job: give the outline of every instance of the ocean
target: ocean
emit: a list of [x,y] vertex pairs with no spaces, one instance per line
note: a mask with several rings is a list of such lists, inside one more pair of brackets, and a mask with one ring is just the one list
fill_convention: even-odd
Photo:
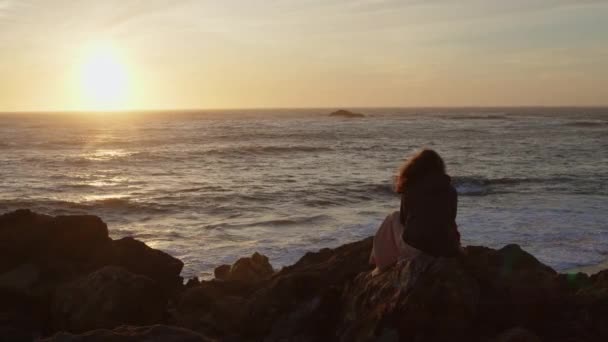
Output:
[[108,224],[112,238],[132,236],[185,261],[183,276],[209,278],[217,266],[258,251],[268,256],[276,268],[293,263],[308,251],[340,245],[372,235],[387,214],[399,208],[399,196],[392,192],[392,179],[403,160],[422,147],[434,148],[443,156],[459,194],[458,223],[463,243],[497,248],[514,242],[559,271],[604,262],[608,257],[608,108],[548,108],[358,109],[368,117],[357,119],[328,117],[329,109],[296,109],[146,112],[138,113],[0,113],[0,213],[23,207],[52,215],[84,213],[98,215]]

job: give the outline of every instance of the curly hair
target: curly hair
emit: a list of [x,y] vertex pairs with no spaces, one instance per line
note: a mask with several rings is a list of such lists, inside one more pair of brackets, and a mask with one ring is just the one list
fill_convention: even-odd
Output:
[[400,168],[395,180],[395,191],[398,193],[403,193],[408,186],[415,183],[430,174],[445,174],[446,170],[444,161],[436,151],[429,149],[423,149],[404,163]]

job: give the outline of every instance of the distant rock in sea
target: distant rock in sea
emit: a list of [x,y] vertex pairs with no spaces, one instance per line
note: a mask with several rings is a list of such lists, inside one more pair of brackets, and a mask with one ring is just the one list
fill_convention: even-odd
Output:
[[329,114],[330,117],[334,117],[353,118],[360,118],[365,117],[365,115],[360,113],[350,112],[352,111],[344,110],[340,109]]
[[368,261],[374,237],[335,248],[309,252],[294,264],[275,271],[265,256],[257,253],[216,269],[216,279],[201,281],[195,278],[185,285],[179,276],[183,263],[132,238],[110,239],[105,223],[97,217],[86,215],[53,217],[23,210],[0,215],[0,341],[133,341],[413,341],[608,341],[608,269],[590,276],[583,274],[559,274],[516,245],[508,245],[498,250],[479,246],[468,246],[456,258],[438,258],[423,254],[401,262],[374,276]]

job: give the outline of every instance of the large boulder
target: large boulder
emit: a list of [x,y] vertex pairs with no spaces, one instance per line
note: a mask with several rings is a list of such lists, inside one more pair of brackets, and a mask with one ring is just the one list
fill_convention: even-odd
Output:
[[95,330],[80,334],[74,334],[66,332],[60,332],[51,337],[39,341],[41,342],[147,342],[161,341],[166,342],[209,342],[216,341],[198,333],[182,328],[172,326],[158,325],[150,326],[122,326],[112,330],[104,329]]
[[256,252],[252,256],[238,259],[232,266],[224,265],[217,267],[214,271],[215,279],[251,282],[258,282],[268,278],[275,272],[267,257]]
[[33,213],[29,210],[18,210],[0,216],[0,274],[9,271],[23,264],[28,263],[39,265],[42,271],[55,277],[87,271],[97,267],[105,261],[105,250],[111,245],[106,224],[96,216],[86,215],[59,216],[55,217]]
[[64,330],[79,332],[100,328],[113,328],[124,324],[139,325],[148,325],[162,322],[165,315],[167,300],[163,292],[156,283],[147,277],[131,273],[123,268],[112,266],[107,266],[59,287],[54,296],[52,306],[52,315],[53,327],[57,330]]
[[[108,265],[121,266],[134,273],[144,275],[156,281],[166,290],[172,290],[182,285],[180,274],[183,267],[183,262],[161,251],[150,248],[144,243],[129,237],[114,241],[109,238],[107,225],[98,217],[89,215],[51,216],[34,213],[28,210],[18,210],[0,216],[0,286],[4,278],[12,278],[19,288],[30,291],[34,287],[39,287],[43,290],[50,290],[59,283],[87,273]],[[24,275],[23,280],[17,280],[16,275]],[[33,272],[37,275],[35,281],[31,280]],[[32,270],[26,276],[24,269]]]
[[551,322],[548,317],[557,318],[555,314],[563,310],[566,297],[558,275],[554,270],[538,261],[535,257],[526,252],[516,245],[508,245],[498,250],[475,246],[467,247],[461,263],[465,269],[477,282],[480,289],[480,296],[478,326],[489,336],[516,326],[526,327],[536,331],[550,329],[546,324]]
[[[108,265],[120,266],[132,273],[146,276],[142,277],[130,276],[138,281],[135,284],[147,284],[144,288],[153,288],[161,289],[161,294],[153,296],[157,299],[162,299],[171,293],[175,293],[182,285],[180,274],[183,265],[181,261],[163,252],[150,248],[142,242],[129,238],[114,241],[109,238],[107,225],[98,217],[89,215],[51,216],[38,214],[28,210],[19,210],[0,215],[0,327],[4,325],[3,320],[7,326],[20,327],[35,334],[49,332],[56,328],[56,321],[63,321],[55,316],[51,320],[51,303],[53,299],[57,310],[58,298],[67,299],[55,293],[70,293],[58,290],[77,284],[81,284],[80,294],[85,304],[89,300],[98,300],[101,306],[101,297],[94,299],[88,298],[89,295],[106,295],[111,297],[120,293],[130,293],[125,285],[120,291],[116,289],[117,283],[100,281],[100,275],[108,274],[108,270],[90,274]],[[61,314],[69,317],[81,315],[84,308],[72,301],[64,303],[72,312],[65,312]],[[121,278],[131,279],[123,276],[125,272],[113,272]],[[88,289],[84,279],[95,284]],[[146,295],[145,291],[139,295],[133,290],[135,300],[141,295]],[[17,297],[20,303],[12,304]],[[121,316],[117,316],[117,322],[120,323]],[[155,319],[147,323],[154,323],[159,320]],[[9,331],[2,327],[1,331]]]
[[109,263],[123,267],[133,273],[144,275],[154,280],[166,291],[173,291],[177,287],[182,285],[183,279],[180,275],[182,269],[184,265],[182,261],[173,257],[166,253],[152,248],[141,242],[130,237],[126,237],[119,240],[112,241],[112,246],[113,258]]
[[343,341],[369,341],[373,340],[404,341],[458,341],[471,340],[474,335],[473,327],[477,314],[480,292],[477,282],[461,266],[456,258],[436,258],[421,254],[415,258],[398,264],[389,270],[373,276],[370,271],[357,276],[353,283],[343,294],[344,309],[342,316],[344,320],[335,337]]

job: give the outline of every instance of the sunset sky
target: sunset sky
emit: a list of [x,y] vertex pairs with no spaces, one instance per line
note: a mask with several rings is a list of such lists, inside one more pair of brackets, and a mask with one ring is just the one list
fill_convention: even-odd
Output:
[[228,0],[216,1],[156,0],[136,1],[0,0],[0,111],[276,107],[447,106],[536,105],[608,105],[608,1],[478,0],[398,1],[384,0]]

